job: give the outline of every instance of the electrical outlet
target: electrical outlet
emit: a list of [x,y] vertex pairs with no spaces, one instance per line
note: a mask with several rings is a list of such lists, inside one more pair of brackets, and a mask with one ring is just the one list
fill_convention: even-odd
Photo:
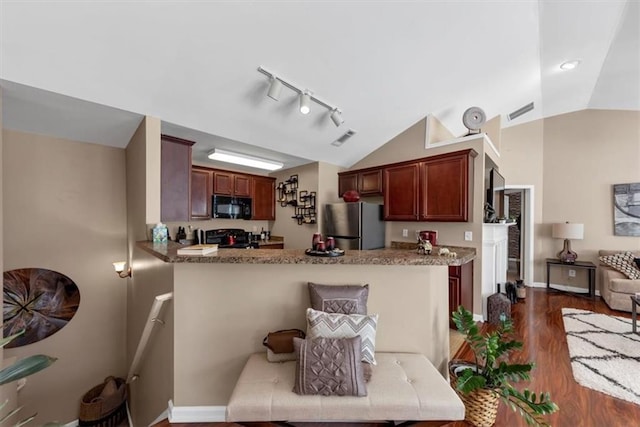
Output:
[[408,229],[403,229],[402,232],[402,236],[404,237],[408,237]]
[[569,272],[569,277],[573,277],[572,278],[576,276],[576,270],[572,269],[569,269],[568,274]]
[[472,241],[472,231],[465,231],[464,234],[464,240],[467,241]]

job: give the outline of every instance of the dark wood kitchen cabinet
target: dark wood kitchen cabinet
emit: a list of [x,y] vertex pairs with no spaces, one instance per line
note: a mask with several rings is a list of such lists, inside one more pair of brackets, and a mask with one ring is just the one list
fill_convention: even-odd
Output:
[[253,208],[252,219],[259,220],[275,220],[275,178],[259,176],[253,176],[252,210]]
[[382,168],[375,168],[371,169],[366,169],[355,171],[343,172],[338,174],[338,178],[339,196],[341,197],[346,191],[353,190],[358,191],[361,196],[379,196],[383,195],[383,174]]
[[472,149],[433,157],[422,161],[420,199],[420,220],[425,221],[456,222],[466,222],[468,218],[469,190],[469,176],[472,170],[473,160],[476,154]]
[[213,190],[214,194],[241,197],[251,197],[251,178],[249,175],[232,173],[233,172],[221,171],[214,171],[213,182]]
[[192,166],[191,179],[191,219],[210,219],[212,214],[211,204],[212,202],[212,197],[213,171],[210,169]]
[[469,261],[468,263],[458,266],[449,266],[449,311],[450,327],[454,329],[456,328],[451,316],[451,313],[457,310],[458,306],[462,305],[468,310],[473,312],[473,261]]
[[468,221],[469,199],[469,178],[473,172],[473,159],[477,154],[474,150],[470,149],[439,155],[393,165],[387,165],[384,169],[384,200],[385,220],[416,221],[462,222]]
[[163,222],[176,221],[187,221],[190,219],[191,171],[191,164],[192,146],[194,142],[167,135],[161,135],[161,219]]
[[384,220],[418,221],[420,164],[419,162],[401,165],[386,167],[383,171],[384,205]]

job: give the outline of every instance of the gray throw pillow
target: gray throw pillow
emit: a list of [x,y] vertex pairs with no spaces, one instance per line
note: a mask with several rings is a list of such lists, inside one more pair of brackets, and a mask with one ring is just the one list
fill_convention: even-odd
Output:
[[338,339],[324,338],[306,339],[294,338],[294,347],[297,359],[293,392],[301,395],[348,396],[367,396],[365,381],[363,375],[361,359],[361,338],[357,336],[352,338],[344,338]]
[[369,284],[363,286],[357,285],[326,285],[309,282],[308,286],[311,305],[313,309],[329,313],[352,314],[367,314],[367,302],[369,291]]

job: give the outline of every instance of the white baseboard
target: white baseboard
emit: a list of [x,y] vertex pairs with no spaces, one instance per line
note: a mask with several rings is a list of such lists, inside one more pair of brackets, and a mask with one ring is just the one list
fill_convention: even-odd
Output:
[[69,423],[64,425],[63,427],[77,427],[79,424],[79,420],[75,420]]
[[207,422],[226,422],[226,406],[174,406],[171,400],[168,403],[168,419],[170,423],[184,423]]
[[477,321],[483,322],[484,320],[483,316],[480,314],[475,314],[474,312],[473,316],[473,320],[477,322],[479,322]]
[[168,409],[166,409],[152,422],[149,425],[149,427],[159,423],[160,422],[166,419],[168,419]]
[[[571,286],[569,285],[555,284],[551,283],[550,286],[556,289],[564,291],[580,293],[585,293],[587,288]],[[536,282],[527,286],[538,288],[546,288],[547,286],[545,282]],[[600,292],[596,288],[595,293],[596,296],[600,296]]]

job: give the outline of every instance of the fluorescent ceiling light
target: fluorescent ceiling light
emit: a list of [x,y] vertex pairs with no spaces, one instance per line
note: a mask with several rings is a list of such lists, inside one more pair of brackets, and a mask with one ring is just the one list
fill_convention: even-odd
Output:
[[280,169],[284,166],[283,163],[250,156],[218,149],[215,149],[208,154],[208,158],[214,160],[252,167],[271,171]]
[[576,68],[580,63],[582,61],[578,60],[569,60],[571,61],[567,61],[561,64],[560,67],[563,70],[572,70]]

